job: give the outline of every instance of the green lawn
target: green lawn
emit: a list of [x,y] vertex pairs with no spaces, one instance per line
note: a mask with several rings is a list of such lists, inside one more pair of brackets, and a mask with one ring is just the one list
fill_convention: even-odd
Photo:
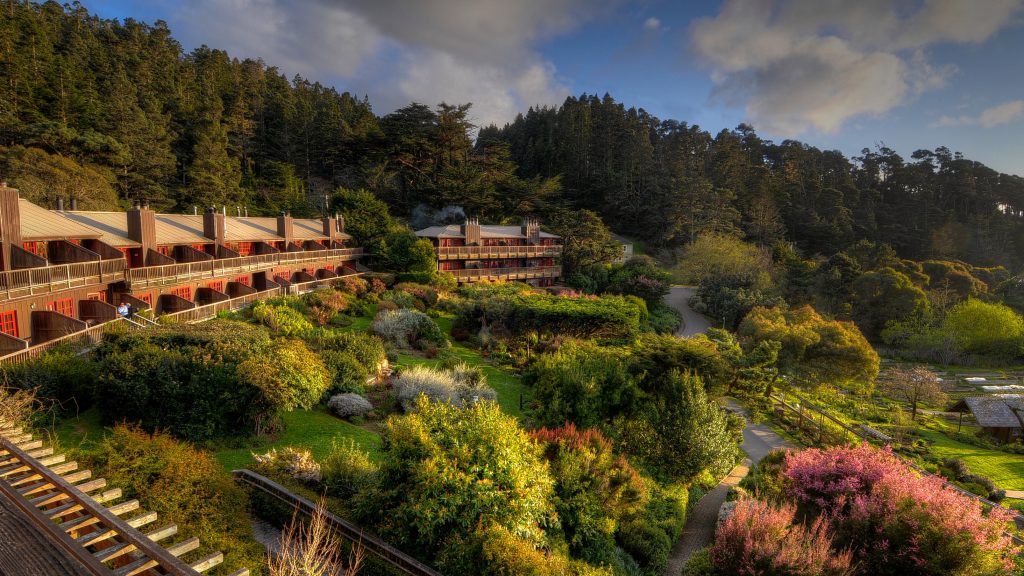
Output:
[[272,448],[281,448],[287,446],[295,446],[309,449],[316,460],[322,461],[329,452],[334,439],[351,438],[375,460],[379,455],[380,437],[376,433],[334,417],[321,408],[311,410],[296,410],[284,414],[285,431],[274,440],[260,441],[249,447],[216,451],[214,455],[227,471],[247,467],[252,461],[252,453],[265,453]]
[[941,458],[959,458],[965,462],[972,473],[988,477],[1000,488],[1012,490],[1024,490],[1024,456],[979,447],[959,442],[950,438],[941,432],[925,429],[918,430],[922,437],[932,443],[931,450],[934,455]]

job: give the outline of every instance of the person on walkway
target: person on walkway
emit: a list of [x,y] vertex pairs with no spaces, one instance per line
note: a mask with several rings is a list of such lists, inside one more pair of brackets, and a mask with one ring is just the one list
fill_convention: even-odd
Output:
[[128,318],[130,311],[128,304],[125,302],[121,302],[117,309],[117,312],[120,317]]

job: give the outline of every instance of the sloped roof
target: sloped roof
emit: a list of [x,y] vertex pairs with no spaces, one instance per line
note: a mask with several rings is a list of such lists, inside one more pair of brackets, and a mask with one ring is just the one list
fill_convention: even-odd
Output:
[[65,217],[59,213],[51,211],[36,205],[24,199],[19,198],[19,206],[20,228],[22,240],[29,241],[56,240],[70,238],[100,238],[100,231]]
[[[492,225],[480,225],[481,231],[481,238],[516,238],[525,239],[526,237],[522,232],[522,228],[518,226]],[[433,226],[417,231],[416,235],[420,237],[437,238],[443,237],[448,238],[464,238],[465,236],[462,230],[462,226],[457,224],[442,226]],[[558,236],[541,231],[540,238],[558,238]]]
[[321,220],[315,219],[293,219],[292,233],[295,239],[301,240],[324,239],[328,237],[323,231],[323,224]]
[[101,233],[100,240],[111,246],[118,247],[139,247],[140,243],[128,238],[127,219],[125,212],[98,212],[66,211],[61,213],[65,217],[95,229]]
[[157,213],[155,217],[155,235],[157,244],[203,244],[210,243],[213,241],[204,235],[203,215],[161,214]]
[[1023,428],[1022,419],[1024,415],[1024,395],[990,395],[982,396],[966,397],[952,407],[950,411],[961,411],[970,410],[981,427],[990,428]]
[[272,217],[228,217],[227,224],[226,238],[227,242],[240,241],[275,241],[284,239],[277,235],[277,219]]

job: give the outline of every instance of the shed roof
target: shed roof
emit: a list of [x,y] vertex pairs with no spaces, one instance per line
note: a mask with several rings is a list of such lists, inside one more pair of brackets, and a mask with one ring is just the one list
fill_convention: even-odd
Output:
[[51,211],[36,205],[24,199],[19,198],[19,207],[20,227],[22,239],[26,241],[33,241],[54,240],[70,238],[98,238],[102,235],[100,231],[65,217],[59,213]]
[[128,238],[127,219],[125,212],[66,211],[61,213],[65,217],[95,229],[101,233],[100,240],[111,246],[118,247],[139,247],[140,243]]
[[[524,239],[527,237],[523,234],[521,226],[489,225],[480,225],[481,233],[481,238],[517,238]],[[462,225],[454,224],[442,226],[433,226],[417,231],[416,235],[420,237],[437,238],[443,237],[450,238],[464,238],[465,234],[463,232]],[[546,232],[540,231],[540,238],[558,238],[558,236]]]
[[1024,395],[1015,394],[997,395],[966,397],[952,406],[949,410],[962,412],[969,410],[974,416],[980,426],[987,428],[1023,428],[1022,419],[1024,415]]

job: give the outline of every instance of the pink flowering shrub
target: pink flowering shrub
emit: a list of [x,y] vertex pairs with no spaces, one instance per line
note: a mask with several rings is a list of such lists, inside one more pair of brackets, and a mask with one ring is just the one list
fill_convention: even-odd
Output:
[[718,529],[709,553],[712,565],[716,568],[716,573],[741,576],[835,576],[855,574],[851,564],[852,554],[848,551],[834,553],[827,523],[821,516],[808,525],[794,523],[796,508],[793,504],[784,504],[778,507],[758,500],[744,500],[738,502],[733,513]]
[[950,489],[937,477],[922,477],[887,451],[863,445],[855,448],[837,447],[825,450],[811,449],[787,454],[783,469],[785,493],[807,512],[831,523],[836,544],[853,548],[856,560],[866,573],[882,575],[949,574],[1009,574],[1012,566],[1013,543],[1004,532],[1010,517],[1000,509],[986,514],[977,502]]

